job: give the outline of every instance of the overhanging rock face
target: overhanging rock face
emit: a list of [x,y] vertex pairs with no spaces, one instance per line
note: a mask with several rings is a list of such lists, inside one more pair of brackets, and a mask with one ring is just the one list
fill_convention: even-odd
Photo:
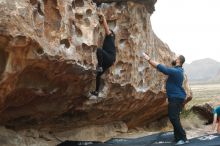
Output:
[[[108,2],[100,0],[93,2],[89,0],[29,0],[1,0],[0,3],[0,107],[0,123],[9,127],[16,128],[28,128],[30,127],[63,130],[69,128],[76,128],[96,124],[104,124],[119,121],[126,123],[130,127],[141,126],[167,115],[166,107],[165,94],[161,91],[164,84],[165,77],[150,66],[146,62],[142,56],[142,52],[147,52],[156,60],[163,63],[168,64],[174,54],[170,50],[166,44],[159,40],[152,30],[150,18],[153,9],[155,1],[149,0],[143,5],[142,1],[110,1]],[[97,6],[97,2],[101,8],[107,19],[110,27],[116,33],[117,58],[115,63],[104,76],[104,86],[103,90],[105,97],[103,100],[95,102],[88,101],[86,96],[90,90],[94,89],[96,58],[96,48],[102,46],[102,42],[105,36],[103,27],[100,25],[96,11]]]

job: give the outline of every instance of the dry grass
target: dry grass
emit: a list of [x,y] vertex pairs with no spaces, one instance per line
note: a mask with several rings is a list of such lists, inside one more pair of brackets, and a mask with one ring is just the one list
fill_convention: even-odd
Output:
[[206,103],[212,103],[219,104],[220,106],[220,84],[205,84],[201,85],[191,85],[191,86],[193,93],[193,97],[192,101],[191,101],[186,105],[186,109],[190,109],[192,106],[197,105],[203,104]]
[[185,128],[186,130],[197,129],[195,128],[200,128],[204,127],[204,125],[205,121],[200,119],[198,116],[198,115],[195,114],[189,110],[186,110],[182,112],[181,115],[181,120],[182,124]]

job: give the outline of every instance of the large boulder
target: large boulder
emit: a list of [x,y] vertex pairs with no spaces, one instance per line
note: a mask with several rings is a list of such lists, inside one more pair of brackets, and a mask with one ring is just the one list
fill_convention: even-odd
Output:
[[194,105],[191,109],[195,114],[199,115],[201,119],[205,120],[207,122],[204,124],[211,124],[213,121],[213,108],[210,104],[206,103],[205,104],[199,105]]
[[[9,128],[18,129],[33,128],[42,129],[50,131],[62,131],[69,129],[83,127],[93,125],[101,125],[118,121],[125,123],[130,128],[144,125],[161,118],[167,115],[165,93],[161,92],[166,77],[154,69],[146,62],[142,56],[142,52],[147,52],[156,60],[165,64],[169,64],[174,54],[170,50],[154,33],[151,26],[150,17],[154,9],[155,0],[145,0],[144,4],[140,1],[102,1],[98,0],[94,2],[90,0],[0,0],[0,124]],[[97,63],[96,56],[96,48],[102,46],[104,35],[104,29],[99,23],[96,11],[97,7],[96,2],[105,15],[110,27],[116,33],[117,58],[115,63],[104,76],[103,91],[105,95],[101,101],[95,102],[89,102],[87,96],[88,92],[94,88],[95,71],[95,67]]]

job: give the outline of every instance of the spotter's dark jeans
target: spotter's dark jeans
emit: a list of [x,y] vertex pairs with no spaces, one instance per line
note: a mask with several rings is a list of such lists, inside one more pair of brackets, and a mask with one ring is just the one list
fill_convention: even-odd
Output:
[[174,137],[176,142],[180,140],[184,140],[185,141],[187,140],[185,131],[182,126],[180,120],[180,113],[182,110],[182,102],[176,101],[171,101],[173,102],[169,102],[168,107],[168,113],[169,119],[173,126],[174,132]]

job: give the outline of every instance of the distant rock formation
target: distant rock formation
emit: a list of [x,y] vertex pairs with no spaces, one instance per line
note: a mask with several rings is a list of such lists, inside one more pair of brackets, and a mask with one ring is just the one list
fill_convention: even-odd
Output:
[[187,74],[191,83],[209,83],[207,82],[214,83],[212,82],[220,83],[220,62],[218,62],[212,59],[206,58],[207,59],[203,59],[194,61],[190,64],[185,64],[185,66],[184,67]]

